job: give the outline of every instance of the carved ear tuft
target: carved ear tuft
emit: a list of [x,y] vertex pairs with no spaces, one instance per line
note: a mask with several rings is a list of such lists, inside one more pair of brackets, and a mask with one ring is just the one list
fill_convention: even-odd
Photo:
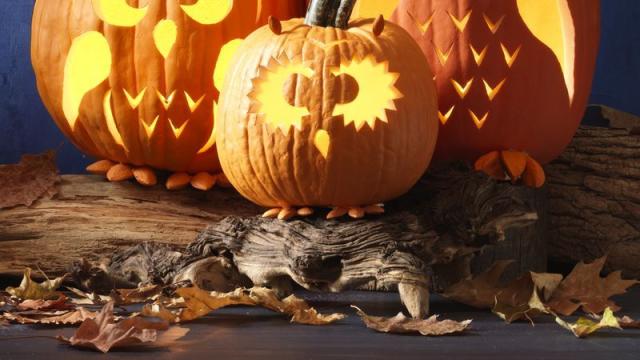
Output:
[[280,20],[272,16],[268,17],[268,22],[270,30],[276,35],[280,35],[282,32],[282,26]]
[[373,23],[372,32],[377,38],[384,30],[385,26],[385,21],[383,15],[379,15]]

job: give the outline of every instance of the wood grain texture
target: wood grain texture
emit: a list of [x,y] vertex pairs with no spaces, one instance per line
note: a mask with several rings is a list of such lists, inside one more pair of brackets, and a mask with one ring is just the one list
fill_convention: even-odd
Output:
[[607,270],[622,270],[626,276],[640,277],[640,182],[640,118],[602,107],[602,116],[610,122],[610,128],[582,127],[565,153],[547,168],[549,185],[551,221],[549,246],[550,256],[557,261],[572,263],[585,260],[592,260],[609,253]]

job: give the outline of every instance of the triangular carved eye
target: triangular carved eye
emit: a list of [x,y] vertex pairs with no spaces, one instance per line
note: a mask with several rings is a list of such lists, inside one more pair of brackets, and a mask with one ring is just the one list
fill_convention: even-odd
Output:
[[140,8],[133,7],[128,4],[126,0],[92,0],[93,7],[96,14],[101,20],[110,25],[124,27],[132,27],[137,25],[146,15],[148,8],[147,6]]
[[213,25],[222,22],[229,14],[233,8],[234,4],[234,0],[198,0],[194,5],[181,5],[181,7],[186,14],[192,19],[197,22],[204,25]]

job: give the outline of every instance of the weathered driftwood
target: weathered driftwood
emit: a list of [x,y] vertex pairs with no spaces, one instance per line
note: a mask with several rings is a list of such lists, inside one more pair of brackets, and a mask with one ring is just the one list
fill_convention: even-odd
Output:
[[609,128],[595,127],[582,127],[578,132],[572,144],[562,156],[547,168],[550,199],[550,216],[551,220],[549,249],[551,257],[555,260],[570,263],[598,258],[605,254],[609,254],[607,265],[608,270],[622,270],[626,276],[640,277],[640,203],[640,118],[603,107],[601,116],[609,122]]

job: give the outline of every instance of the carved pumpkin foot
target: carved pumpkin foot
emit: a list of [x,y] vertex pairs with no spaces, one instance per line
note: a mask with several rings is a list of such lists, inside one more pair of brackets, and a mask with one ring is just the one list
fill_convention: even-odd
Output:
[[326,218],[329,220],[339,218],[347,215],[354,219],[359,219],[363,218],[367,215],[379,215],[385,212],[383,204],[376,204],[372,205],[363,207],[335,207],[328,213]]
[[120,182],[132,179],[134,179],[140,184],[144,186],[155,186],[157,183],[157,177],[154,170],[148,167],[140,167],[136,168],[125,164],[113,162],[109,160],[100,160],[90,165],[85,169],[92,174],[105,176],[109,182]]
[[224,174],[213,174],[206,172],[201,172],[193,175],[183,172],[178,173],[174,173],[167,178],[166,188],[171,191],[184,189],[190,185],[197,190],[208,191],[217,185],[221,187],[231,187],[230,183]]
[[534,159],[524,152],[509,150],[504,151],[494,151],[480,157],[475,164],[475,170],[483,172],[496,180],[505,181],[510,181],[515,184],[521,182],[525,185],[534,188],[539,188],[544,185],[546,178],[543,167]]
[[280,220],[285,221],[291,219],[295,217],[307,217],[313,215],[314,211],[311,207],[305,207],[297,209],[293,207],[282,207],[280,208],[273,208],[266,211],[262,216],[265,218],[276,218]]

